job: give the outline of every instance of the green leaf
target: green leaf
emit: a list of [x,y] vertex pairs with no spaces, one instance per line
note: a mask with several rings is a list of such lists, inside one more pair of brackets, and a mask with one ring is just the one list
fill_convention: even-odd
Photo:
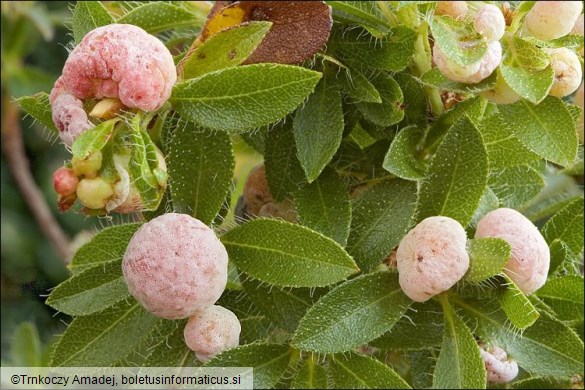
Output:
[[505,283],[506,287],[500,295],[499,298],[500,303],[504,311],[512,324],[518,329],[523,330],[532,325],[539,318],[540,314],[524,294],[508,276],[504,274]]
[[130,299],[96,314],[75,318],[60,339],[55,348],[52,358],[51,366],[57,367],[61,366],[78,367],[86,366],[93,367],[108,367],[133,351],[149,333],[157,322],[157,318],[144,310],[139,303]]
[[483,361],[480,355],[478,344],[470,330],[462,319],[457,315],[448,301],[446,296],[441,296],[440,298],[443,308],[445,323],[445,330],[442,347],[435,368],[433,384],[434,388],[464,389],[469,388],[486,388],[486,372]]
[[70,315],[86,315],[95,313],[111,306],[128,297],[129,294],[126,283],[123,277],[121,264],[121,260],[115,260],[110,262],[97,265],[71,277],[55,288],[51,293],[46,303],[57,310]]
[[28,115],[39,122],[47,128],[54,134],[58,134],[59,132],[52,119],[52,112],[48,94],[44,92],[40,92],[31,96],[24,96],[14,101]]
[[480,34],[475,31],[470,23],[459,21],[447,16],[439,16],[435,15],[431,24],[431,29],[434,40],[446,56],[461,65],[468,65],[480,61],[487,51],[487,46],[486,41]]
[[373,103],[382,103],[382,99],[379,93],[374,86],[363,73],[357,70],[353,70],[345,69],[339,77],[338,75],[338,80],[345,94],[358,101]]
[[270,191],[274,199],[278,201],[284,200],[288,195],[293,193],[306,182],[305,174],[297,157],[294,137],[290,122],[277,126],[269,131],[266,138],[264,160],[267,180],[269,185]]
[[150,34],[155,34],[163,31],[176,29],[182,27],[187,27],[192,29],[203,24],[204,18],[199,18],[197,14],[191,12],[185,8],[180,6],[168,3],[160,2],[150,3],[146,2],[134,8],[119,18],[116,23],[136,25]]
[[432,300],[424,303],[413,303],[409,311],[387,332],[379,338],[373,341],[369,344],[375,347],[392,350],[419,350],[438,347],[441,346],[444,331],[443,318],[440,305],[436,302]]
[[503,206],[511,208],[516,208],[525,204],[533,198],[538,195],[545,185],[545,181],[543,176],[539,170],[540,161],[536,161],[531,163],[495,170],[491,172],[488,184],[500,201]]
[[399,25],[392,28],[387,36],[379,39],[375,39],[359,29],[352,29],[343,31],[343,33],[333,37],[331,41],[334,50],[338,52],[341,59],[356,68],[371,68],[396,72],[403,70],[410,64],[414,51],[414,45],[417,36],[415,32],[409,28],[402,25]]
[[221,31],[213,35],[194,50],[184,62],[182,74],[184,79],[188,79],[195,78],[207,73],[221,69],[235,67],[245,61],[254,51],[258,46],[272,25],[272,22],[263,22],[246,23]]
[[312,295],[310,290],[305,288],[300,289],[282,288],[282,289],[275,286],[268,286],[252,279],[248,279],[243,282],[243,288],[251,302],[258,308],[258,310],[269,318],[276,324],[282,328],[293,332],[297,327],[299,321],[305,314],[308,309],[313,303]]
[[357,1],[328,1],[327,4],[330,5],[333,10],[333,15],[336,20],[339,19],[342,21],[359,25],[365,28],[375,37],[380,38],[387,34],[390,30],[390,26],[378,10],[376,4],[371,2]]
[[416,201],[416,183],[395,179],[377,184],[355,200],[352,209],[352,223],[348,240],[347,249],[362,269],[368,271],[372,269],[388,256],[392,250],[400,241],[411,225],[414,214]]
[[465,276],[465,280],[471,282],[480,282],[501,273],[504,266],[510,258],[511,252],[511,247],[509,243],[502,239],[491,237],[485,237],[487,238],[473,239],[468,240],[468,246],[467,250],[470,258],[470,266]]
[[298,157],[309,183],[313,182],[331,160],[340,145],[344,129],[344,118],[339,87],[332,76],[326,75],[319,83],[304,105],[295,113],[293,124],[294,134]]
[[351,205],[347,186],[332,168],[326,168],[316,181],[301,188],[295,192],[294,196],[297,213],[302,224],[325,235],[335,240],[342,246],[346,245],[350,230],[351,216]]
[[193,367],[195,364],[195,357],[193,351],[189,349],[185,343],[183,333],[186,321],[181,321],[159,320],[158,324],[150,334],[157,334],[156,341],[148,350],[148,354],[143,364],[146,367]]
[[210,367],[252,367],[254,376],[254,389],[271,388],[275,386],[283,375],[289,364],[291,357],[291,351],[288,346],[268,344],[269,345],[257,344],[250,344],[226,351],[207,362],[205,366]]
[[539,377],[533,377],[531,378],[523,379],[515,382],[511,384],[510,388],[515,389],[566,389],[571,387],[571,380],[567,378],[560,379]]
[[583,320],[584,316],[584,291],[583,276],[570,275],[547,280],[546,284],[537,291],[537,295],[548,305],[551,307],[561,320]]
[[411,303],[410,299],[403,293],[398,283],[398,275],[386,272],[379,272],[360,276],[340,285],[324,296],[314,305],[308,311],[301,321],[292,339],[292,345],[296,348],[323,353],[349,351],[378,337],[391,327],[400,319]]
[[293,389],[323,389],[328,388],[328,384],[327,375],[325,369],[315,361],[314,357],[310,356],[303,361],[300,369],[294,376],[291,387]]
[[101,2],[97,1],[83,1],[75,4],[72,17],[72,30],[75,44],[79,44],[82,39],[87,33],[96,28],[110,24],[115,23],[114,19],[108,12]]
[[561,240],[569,247],[572,252],[579,253],[583,252],[584,242],[584,235],[583,231],[584,217],[584,210],[583,197],[579,197],[568,204],[547,221],[542,230],[543,236],[550,245],[556,240]]
[[491,189],[488,187],[480,199],[480,203],[469,225],[471,228],[475,229],[478,223],[484,215],[493,210],[497,209],[500,204],[499,200]]
[[382,99],[382,103],[374,103],[358,102],[357,107],[366,119],[376,125],[383,126],[388,126],[400,122],[404,117],[404,108],[402,104],[404,101],[404,97],[399,85],[393,78],[381,72],[378,76],[371,80],[373,84],[379,92]]
[[231,141],[228,133],[218,132],[212,132],[199,129],[191,123],[187,122],[179,125],[175,130],[170,145],[170,152],[167,160],[173,209],[176,212],[189,214],[205,223],[210,224],[218,213],[225,200],[232,182],[232,174],[234,167],[234,160]]
[[72,152],[73,156],[82,159],[87,158],[92,152],[99,151],[104,148],[104,147],[112,136],[116,123],[121,119],[116,118],[101,123],[95,127],[81,134],[75,141],[72,146]]
[[330,359],[329,364],[331,374],[336,388],[357,389],[409,389],[410,387],[393,369],[377,360],[367,356],[352,353],[348,354],[336,354]]
[[491,171],[521,165],[539,158],[536,154],[525,147],[514,134],[500,113],[495,113],[491,115],[484,117],[478,125],[478,129],[483,137],[489,160],[489,166]]
[[[437,360],[438,350],[430,349],[425,350],[408,352],[408,359],[410,363],[410,372],[412,379],[413,388],[420,389],[428,389],[433,387],[433,374]],[[443,323],[442,318],[441,319],[441,323]]]
[[552,67],[548,66],[550,62],[549,57],[543,50],[517,36],[513,36],[508,40],[504,40],[504,57],[499,69],[506,83],[519,95],[533,103],[537,104],[546,97],[554,80],[554,72]]
[[286,287],[314,287],[325,286],[342,280],[358,271],[356,264],[340,245],[334,241],[308,228],[278,220],[266,219],[256,219],[241,225],[223,235],[220,239],[226,247],[231,260],[235,263],[238,269],[249,274],[253,277],[268,283]]
[[577,149],[578,141],[574,122],[570,113],[561,99],[549,96],[537,105],[524,100],[508,105],[502,105],[498,107],[506,121],[516,136],[523,144],[543,158],[563,166],[569,166],[577,156]]
[[170,101],[181,116],[207,128],[231,132],[243,132],[275,122],[296,108],[310,94],[321,77],[321,73],[295,66],[265,63],[229,68],[204,75],[198,78],[177,83],[174,87]]
[[582,258],[574,253],[564,241],[556,240],[551,244],[549,245],[551,258],[549,271],[549,275],[554,274],[580,274],[580,267],[582,263]]
[[402,128],[411,125],[416,125],[422,128],[427,127],[428,117],[427,111],[428,109],[428,105],[426,89],[419,79],[411,75],[407,72],[394,74],[394,78],[398,83],[404,95],[404,103],[405,108],[404,113],[404,119],[400,122],[399,127]]
[[541,312],[540,318],[531,326],[524,330],[521,335],[511,331],[506,324],[509,320],[497,302],[490,299],[468,299],[464,301],[457,297],[456,304],[464,309],[467,315],[473,319],[475,332],[485,341],[491,342],[503,349],[518,362],[520,366],[529,372],[537,375],[564,378],[583,372],[583,343],[574,331],[545,312]]
[[456,122],[446,135],[434,156],[427,172],[427,176],[422,182],[419,193],[418,214],[418,221],[436,215],[451,217],[466,226],[472,217],[486,188],[488,169],[487,153],[480,133],[468,117],[463,117]]
[[417,180],[421,179],[425,176],[426,164],[418,158],[417,148],[424,135],[424,131],[416,126],[409,126],[399,131],[393,141],[384,159],[383,168],[389,172],[401,178],[408,180]]
[[91,267],[111,262],[115,260],[121,260],[125,252],[127,246],[130,240],[141,224],[137,223],[133,224],[127,224],[109,227],[102,230],[89,242],[83,245],[75,254],[70,265],[71,272],[76,275]]
[[461,83],[453,81],[444,76],[438,68],[435,68],[424,73],[421,79],[421,82],[428,86],[448,91],[459,93],[476,93],[491,89],[496,85],[497,73],[493,72],[490,76],[477,83],[473,84]]
[[33,322],[24,321],[19,323],[11,337],[10,350],[11,365],[15,367],[42,367],[42,358],[41,341],[36,327]]

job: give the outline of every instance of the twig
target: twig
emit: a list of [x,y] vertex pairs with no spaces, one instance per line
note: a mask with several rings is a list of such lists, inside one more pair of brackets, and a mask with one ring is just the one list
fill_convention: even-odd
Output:
[[37,223],[44,234],[49,240],[57,253],[63,260],[65,264],[69,263],[71,256],[71,252],[68,238],[53,215],[42,193],[36,184],[30,171],[30,167],[26,155],[22,137],[20,124],[19,109],[12,103],[7,95],[3,93],[3,111],[4,117],[2,123],[2,147],[11,173],[25,201],[33,215]]

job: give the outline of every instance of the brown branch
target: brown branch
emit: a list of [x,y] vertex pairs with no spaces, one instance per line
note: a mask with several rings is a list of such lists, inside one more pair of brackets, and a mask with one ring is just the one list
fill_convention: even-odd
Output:
[[3,100],[2,143],[3,152],[6,158],[10,172],[16,183],[19,190],[41,230],[50,242],[57,253],[63,260],[65,264],[69,263],[71,256],[71,251],[68,238],[61,228],[58,222],[52,213],[41,191],[37,186],[31,173],[29,163],[25,153],[20,124],[19,109],[12,103],[7,95],[3,94]]

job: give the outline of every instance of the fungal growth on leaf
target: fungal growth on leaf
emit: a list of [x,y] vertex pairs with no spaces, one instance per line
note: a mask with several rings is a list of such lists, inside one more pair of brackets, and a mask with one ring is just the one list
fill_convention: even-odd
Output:
[[503,384],[511,382],[518,374],[519,370],[518,365],[515,361],[509,359],[506,351],[496,346],[492,348],[488,348],[484,345],[480,345],[480,353],[487,372],[487,380],[492,383]]
[[582,80],[582,73],[581,64],[577,55],[571,50],[567,48],[557,48],[555,49],[550,49],[547,51],[550,57],[552,69],[554,70],[555,76],[553,84],[549,92],[550,96],[563,97],[569,95],[577,90]]
[[244,63],[249,64],[267,62],[287,64],[297,64],[310,58],[322,48],[328,39],[333,22],[331,9],[324,1],[242,1],[238,2],[218,1],[214,5],[210,13],[206,24],[201,33],[200,42],[219,31],[242,23],[254,21],[267,21],[272,22],[272,26],[258,47]]
[[580,143],[584,143],[584,111],[583,113],[584,105],[584,85],[582,82],[581,85],[577,91],[573,98],[573,103],[581,108],[581,111],[579,119],[577,122],[577,131]]
[[186,345],[195,352],[197,359],[204,363],[219,353],[238,346],[241,329],[240,323],[237,317],[233,312],[218,305],[213,305],[201,309],[193,313],[184,329],[184,337]]
[[491,4],[485,4],[477,12],[474,18],[474,27],[475,31],[482,35],[489,42],[499,41],[504,35],[506,24],[504,16],[499,8]]
[[123,258],[123,273],[130,292],[148,311],[159,317],[171,319],[187,318],[200,309],[214,304],[218,300],[225,288],[227,281],[227,269],[228,255],[223,245],[212,230],[200,221],[186,214],[168,213],[153,219],[142,226],[131,239]]
[[453,81],[464,83],[473,84],[477,83],[488,77],[499,65],[502,60],[502,47],[499,41],[488,42],[488,49],[484,56],[478,61],[474,63],[465,65],[461,65],[449,58],[436,44],[433,48],[433,60],[443,75]]
[[437,216],[427,218],[419,223],[416,227],[409,231],[399,244],[396,256],[400,285],[405,294],[414,301],[423,302],[440,293],[449,289],[463,277],[469,268],[469,258],[466,248],[467,235],[460,223],[448,217]]
[[537,1],[525,17],[525,27],[528,33],[534,37],[543,40],[552,40],[567,35],[573,28],[583,9],[583,5],[581,1]]
[[479,221],[474,238],[492,237],[501,238],[509,243],[512,250],[510,258],[505,266],[504,271],[525,294],[531,294],[543,286],[546,281],[550,264],[550,253],[548,245],[536,226],[519,212],[509,208],[499,208],[488,213]]
[[463,18],[466,14],[468,9],[467,2],[463,1],[438,1],[436,3],[435,14],[440,15],[449,16],[455,19],[459,19]]
[[67,146],[71,146],[77,137],[92,126],[83,107],[83,100],[88,99],[117,98],[125,107],[139,109],[145,111],[154,111],[160,108],[169,98],[177,76],[172,55],[160,40],[136,26],[124,24],[113,24],[94,29],[88,33],[69,55],[64,66],[62,75],[56,82],[50,96],[54,123],[60,131],[60,137]]

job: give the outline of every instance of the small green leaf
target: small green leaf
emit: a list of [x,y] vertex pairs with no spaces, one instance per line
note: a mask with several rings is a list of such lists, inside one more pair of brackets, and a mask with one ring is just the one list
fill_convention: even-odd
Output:
[[348,240],[347,249],[362,269],[368,271],[372,269],[388,256],[392,250],[400,241],[411,225],[414,214],[416,201],[416,183],[396,179],[395,180],[385,181],[372,187],[360,197],[356,198],[352,208],[352,223]]
[[502,239],[491,237],[475,239],[469,240],[467,249],[470,259],[470,266],[465,276],[465,280],[471,282],[480,282],[501,273],[504,266],[510,258],[511,252],[511,247],[509,243]]
[[116,123],[121,119],[116,118],[101,123],[95,127],[81,134],[75,141],[72,146],[72,152],[73,156],[82,159],[88,157],[92,152],[99,151],[105,146],[111,137],[114,131]]
[[275,122],[296,108],[310,94],[321,77],[321,73],[295,66],[265,63],[229,68],[207,74],[199,78],[176,83],[170,101],[181,116],[207,128],[231,132],[243,132]]
[[312,356],[310,356],[303,361],[300,369],[294,376],[291,387],[293,389],[324,389],[328,387],[327,375],[324,367],[318,364]]
[[475,229],[478,223],[484,215],[493,210],[497,209],[500,205],[499,199],[496,196],[492,190],[488,187],[482,196],[479,205],[474,214],[471,221],[469,226]]
[[110,24],[115,23],[114,19],[108,12],[101,2],[97,1],[83,1],[75,4],[72,17],[72,28],[75,44],[79,44],[82,39],[87,33],[96,28]]
[[334,19],[353,24],[357,24],[365,28],[375,37],[380,38],[387,34],[390,30],[390,26],[384,18],[379,12],[376,4],[371,2],[357,1],[330,1],[326,4],[330,5],[333,10]]
[[563,166],[568,166],[576,159],[578,140],[574,122],[570,113],[561,99],[549,96],[537,105],[524,100],[508,105],[502,105],[498,107],[502,114],[504,119],[517,137],[523,144],[543,158]]
[[125,252],[127,246],[130,240],[141,224],[137,223],[133,224],[127,224],[109,227],[102,230],[89,242],[85,244],[75,253],[70,266],[72,273],[76,275],[89,268],[111,262],[115,260],[121,260]]
[[191,12],[184,7],[170,3],[158,2],[149,3],[147,2],[134,8],[119,18],[116,23],[136,25],[152,35],[163,31],[170,30],[182,27],[187,27],[193,29],[203,24],[205,20],[196,14]]
[[409,28],[403,25],[399,25],[392,28],[387,36],[379,39],[375,39],[359,29],[350,29],[332,38],[331,43],[334,49],[338,52],[341,59],[356,68],[365,67],[396,72],[403,70],[408,66],[414,53],[414,45],[417,36],[415,32]]
[[411,388],[392,368],[373,358],[352,353],[348,354],[335,354],[329,361],[330,371],[336,388],[357,389],[363,388],[364,389],[407,389]]
[[442,347],[435,368],[433,384],[433,388],[457,389],[476,388],[486,388],[486,372],[483,361],[480,355],[478,344],[470,330],[462,319],[457,315],[448,301],[446,296],[442,296],[441,299],[445,321],[445,330]]
[[421,81],[423,84],[442,90],[450,91],[458,93],[476,93],[491,89],[496,85],[497,73],[495,72],[478,83],[473,84],[461,83],[453,81],[444,76],[438,68],[433,69],[428,71],[422,76]]
[[420,80],[406,71],[406,72],[394,74],[394,78],[398,83],[404,95],[404,119],[399,123],[399,127],[402,128],[411,125],[415,125],[423,128],[427,127],[428,119],[428,104],[426,88],[420,81]]
[[583,276],[570,275],[547,280],[549,281],[541,288],[536,293],[545,303],[551,307],[561,320],[583,320],[584,316],[584,291]]
[[441,16],[435,15],[431,24],[431,30],[435,42],[446,55],[449,58],[461,65],[467,65],[475,63],[481,60],[487,51],[487,46],[486,41],[480,34],[475,31],[470,23],[459,21],[447,16]]
[[295,113],[293,124],[294,134],[298,157],[309,183],[313,182],[331,160],[340,145],[344,129],[344,119],[339,88],[333,76],[327,74],[317,85],[314,91],[302,107]]
[[419,193],[418,214],[418,221],[436,215],[451,217],[466,226],[472,217],[486,188],[488,172],[488,166],[487,153],[481,135],[469,118],[463,117],[456,122],[446,135],[433,158],[427,172],[427,176],[422,182]]
[[491,299],[466,299],[466,301],[456,298],[456,304],[464,309],[466,313],[473,321],[472,326],[483,341],[490,342],[505,350],[523,368],[531,373],[558,378],[565,378],[583,372],[583,342],[574,331],[564,324],[543,311],[537,321],[520,334],[512,331],[508,328],[508,318],[497,302]]
[[524,294],[508,276],[504,274],[505,283],[506,287],[500,295],[499,298],[501,306],[512,324],[518,329],[523,330],[532,325],[539,318],[540,314]]
[[583,251],[584,243],[584,235],[583,231],[584,217],[584,210],[583,197],[579,197],[568,204],[547,221],[542,230],[543,235],[550,246],[555,240],[561,240],[569,247],[572,252],[579,253]]
[[335,240],[342,246],[346,245],[350,230],[351,216],[351,205],[347,186],[332,168],[327,168],[319,177],[316,181],[301,188],[295,192],[294,196],[297,213],[302,224],[327,236]]
[[289,120],[288,124],[283,124],[272,129],[268,133],[266,138],[265,163],[266,176],[272,196],[276,201],[281,201],[301,187],[306,181],[304,172],[297,157],[295,141]]
[[438,350],[430,349],[408,352],[408,356],[410,364],[410,370],[413,388],[418,389],[430,389],[433,385],[433,375],[438,355]]
[[517,208],[525,204],[533,198],[538,195],[545,185],[545,179],[539,170],[540,160],[525,164],[492,171],[488,182],[489,186],[500,201],[501,205],[511,208]]
[[345,69],[338,78],[338,80],[345,94],[358,101],[373,103],[382,103],[382,99],[379,93],[374,86],[363,73],[357,70],[353,70]]
[[554,72],[550,66],[548,66],[550,62],[549,57],[543,50],[523,39],[517,36],[513,36],[508,40],[504,40],[504,59],[500,65],[499,69],[506,83],[517,93],[524,98],[535,104],[537,104],[546,97],[554,80]]
[[183,79],[188,79],[195,78],[210,72],[239,65],[247,59],[254,51],[258,46],[272,25],[272,22],[252,22],[239,25],[229,29],[223,30],[213,35],[199,46],[190,54],[188,59],[183,63]]
[[369,344],[375,347],[392,350],[419,350],[431,348],[440,347],[442,343],[444,328],[440,304],[432,300],[424,303],[414,303],[401,319],[387,332],[379,338],[373,341]]
[[80,367],[86,366],[93,367],[108,367],[133,351],[150,332],[157,322],[157,318],[144,310],[139,303],[131,299],[95,314],[75,318],[60,339],[53,353],[51,366]]
[[521,165],[539,158],[536,154],[525,147],[516,137],[500,113],[495,113],[483,118],[478,125],[478,129],[483,137],[489,160],[489,166],[491,171]]
[[212,132],[199,129],[189,121],[176,127],[170,146],[170,151],[167,162],[170,179],[170,189],[172,198],[173,210],[180,213],[185,213],[193,216],[206,224],[210,224],[218,213],[227,195],[232,182],[232,174],[234,167],[234,160],[231,141],[228,134],[221,132]]
[[239,226],[223,235],[221,239],[225,246],[231,259],[241,271],[248,273],[253,277],[271,284],[287,287],[314,287],[325,286],[342,280],[359,270],[356,264],[340,245],[334,241],[308,228],[278,220],[266,219],[256,219]]
[[532,390],[537,389],[567,389],[571,387],[571,380],[567,378],[560,379],[540,377],[530,377],[532,378],[523,379],[518,381],[514,381],[509,388],[516,389],[528,389]]
[[424,135],[424,131],[416,126],[409,126],[399,131],[393,141],[384,159],[383,168],[389,172],[401,178],[408,180],[417,180],[421,179],[425,176],[426,164],[417,157],[417,147]]
[[129,294],[126,283],[123,277],[121,264],[121,260],[115,260],[110,262],[97,265],[71,277],[54,289],[47,300],[46,303],[57,310],[70,315],[89,315],[109,307],[128,297]]
[[157,326],[152,330],[151,334],[156,335],[155,340],[149,348],[148,353],[142,366],[149,367],[191,367],[195,366],[195,357],[193,351],[188,348],[185,342],[183,333],[186,321],[181,321],[159,320]]
[[366,119],[376,125],[383,126],[388,126],[400,122],[404,117],[404,108],[402,105],[404,101],[404,97],[399,85],[393,78],[381,72],[378,76],[371,80],[373,84],[379,92],[382,99],[382,103],[374,103],[358,102],[357,107]]
[[310,309],[300,323],[297,330],[293,336],[292,345],[296,348],[323,353],[349,351],[360,345],[368,342],[379,336],[392,326],[400,319],[411,303],[410,299],[403,293],[398,283],[398,275],[385,272],[378,272],[361,276],[340,285],[324,296]]
[[52,119],[52,112],[48,94],[44,92],[40,92],[31,96],[25,96],[20,98],[15,101],[26,114],[29,115],[50,130],[53,134],[58,134],[59,132]]
[[283,375],[289,365],[291,357],[291,351],[288,346],[283,345],[263,344],[250,344],[226,351],[207,362],[205,366],[212,367],[252,367],[254,376],[254,389],[271,388],[275,386]]

